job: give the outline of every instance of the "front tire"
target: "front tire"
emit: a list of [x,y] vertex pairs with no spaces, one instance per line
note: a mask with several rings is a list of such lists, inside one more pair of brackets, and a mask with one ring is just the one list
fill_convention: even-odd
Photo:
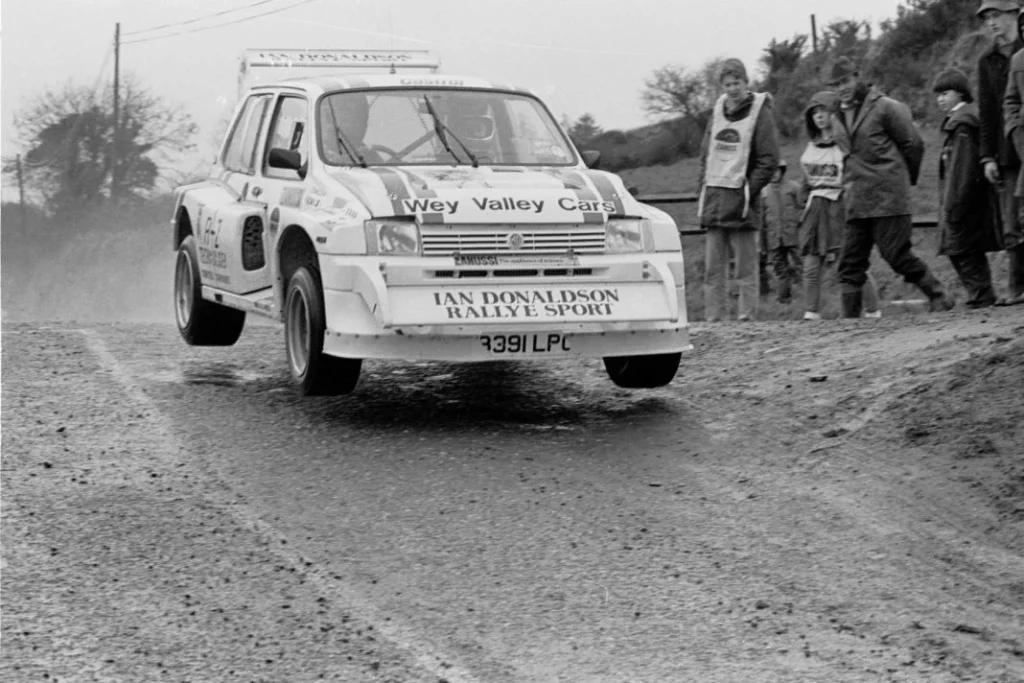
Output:
[[670,383],[677,372],[681,359],[681,352],[676,353],[612,357],[607,357],[603,359],[606,370],[612,381],[617,385],[624,388],[655,388],[664,386]]
[[322,353],[326,323],[321,280],[315,268],[299,267],[290,278],[285,299],[285,336],[287,356],[291,373],[302,395],[331,396],[351,393],[357,384],[361,370],[361,359],[339,358]]
[[230,346],[237,342],[243,329],[246,316],[245,312],[202,299],[197,247],[194,236],[189,235],[180,243],[175,267],[174,296],[175,318],[180,334],[189,345],[202,346]]

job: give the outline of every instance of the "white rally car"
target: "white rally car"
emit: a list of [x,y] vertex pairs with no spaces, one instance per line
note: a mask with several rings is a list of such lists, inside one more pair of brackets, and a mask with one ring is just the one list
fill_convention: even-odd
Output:
[[[179,188],[172,225],[176,251],[175,309],[178,328],[189,345],[231,345],[239,338],[247,313],[283,321],[289,367],[302,394],[347,394],[357,385],[362,359],[430,359],[444,361],[601,357],[612,380],[622,387],[656,387],[670,383],[689,344],[685,303],[683,258],[677,228],[668,214],[634,200],[616,175],[587,168],[596,165],[595,153],[579,154],[542,102],[530,91],[477,78],[437,74],[437,63],[424,53],[316,50],[245,51],[242,62],[244,90],[209,180]],[[303,77],[268,78],[266,73],[283,70]]]

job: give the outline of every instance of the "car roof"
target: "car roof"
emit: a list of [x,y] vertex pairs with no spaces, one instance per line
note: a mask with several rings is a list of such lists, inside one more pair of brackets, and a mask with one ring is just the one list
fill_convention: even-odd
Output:
[[270,83],[261,84],[253,87],[251,91],[286,88],[302,90],[309,95],[315,97],[325,93],[348,89],[419,87],[438,87],[495,90],[519,92],[530,95],[536,95],[532,90],[507,83],[492,81],[477,77],[456,75],[434,74],[419,75],[406,73],[402,74],[334,75],[323,75],[289,78]]

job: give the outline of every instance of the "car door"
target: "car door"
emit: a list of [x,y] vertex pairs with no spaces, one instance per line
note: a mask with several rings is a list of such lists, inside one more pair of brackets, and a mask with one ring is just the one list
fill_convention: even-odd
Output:
[[309,192],[309,184],[303,178],[304,173],[289,169],[269,167],[270,150],[279,149],[297,153],[304,169],[308,167],[311,152],[309,102],[302,94],[282,93],[275,100],[263,148],[260,171],[262,176],[262,195],[266,201],[269,217],[265,240],[272,254],[282,226],[282,215],[294,214],[303,206],[309,208],[315,199]]
[[215,215],[206,217],[203,232],[204,238],[220,255],[220,262],[224,264],[224,277],[218,279],[222,288],[240,294],[247,294],[271,287],[272,280],[267,248],[264,237],[267,220],[266,202],[262,194],[260,162],[261,144],[275,94],[268,92],[250,95],[239,110],[225,144],[219,161],[222,171],[219,177],[235,196],[235,200],[216,207]]

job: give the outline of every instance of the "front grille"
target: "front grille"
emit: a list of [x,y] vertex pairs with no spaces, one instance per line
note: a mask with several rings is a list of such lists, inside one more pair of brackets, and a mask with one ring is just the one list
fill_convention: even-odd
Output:
[[468,278],[501,277],[507,278],[518,277],[535,277],[541,275],[548,277],[570,277],[593,276],[593,268],[571,268],[567,269],[546,269],[542,271],[534,269],[495,269],[490,271],[486,270],[433,270],[433,278],[453,279]]
[[563,254],[569,252],[580,254],[603,254],[605,249],[605,226],[577,225],[533,225],[519,229],[511,227],[479,226],[431,226],[425,225],[420,227],[424,256],[446,256],[456,254],[500,254],[515,253],[538,254]]

